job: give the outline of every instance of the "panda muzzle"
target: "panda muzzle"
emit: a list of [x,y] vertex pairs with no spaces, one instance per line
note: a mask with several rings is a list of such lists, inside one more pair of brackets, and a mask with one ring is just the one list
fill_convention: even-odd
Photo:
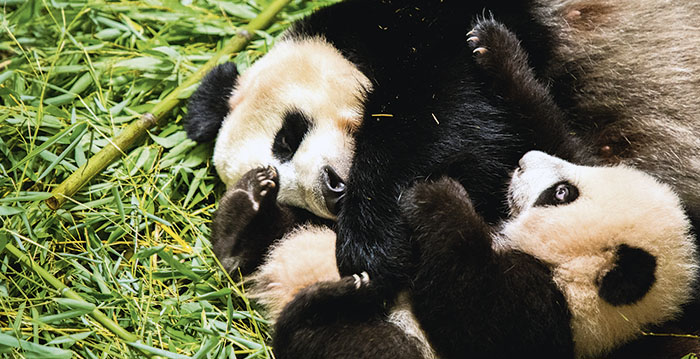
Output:
[[322,190],[325,202],[327,208],[333,215],[337,215],[340,207],[340,201],[345,192],[346,185],[344,181],[335,171],[332,167],[326,165],[322,169],[323,186]]

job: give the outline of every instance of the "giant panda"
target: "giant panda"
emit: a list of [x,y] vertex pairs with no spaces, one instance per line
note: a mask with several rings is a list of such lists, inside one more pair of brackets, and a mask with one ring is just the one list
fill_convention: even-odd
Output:
[[438,181],[432,184],[418,184],[402,196],[402,206],[418,249],[418,268],[411,295],[415,315],[437,352],[444,358],[470,357],[512,357],[522,353],[541,353],[543,357],[598,357],[641,333],[649,324],[658,324],[679,314],[683,305],[691,299],[698,270],[697,247],[681,202],[671,189],[639,171],[624,167],[588,167],[578,166],[534,150],[526,154],[513,174],[508,194],[512,216],[495,231],[474,210],[467,193],[459,184],[451,180]]
[[[230,187],[252,168],[273,166],[279,174],[279,202],[309,211],[316,217],[336,221],[338,266],[344,275],[366,270],[388,299],[407,283],[411,272],[410,248],[398,206],[399,194],[417,180],[447,174],[459,180],[469,191],[478,211],[493,223],[507,213],[501,200],[510,169],[527,150],[539,149],[572,160],[589,159],[583,144],[567,145],[575,141],[558,114],[543,113],[536,104],[547,94],[507,93],[486,84],[492,73],[475,62],[467,38],[474,19],[484,13],[485,3],[458,1],[351,0],[328,6],[294,24],[265,56],[239,77],[231,65],[223,65],[205,78],[190,102],[189,137],[200,140],[216,139],[213,161],[220,176]],[[524,15],[537,9],[535,2],[489,2],[488,8],[519,35],[534,67],[542,68],[553,49],[553,37],[547,26]],[[238,263],[241,258],[232,258],[230,263]]]
[[[402,194],[400,206],[410,228],[418,267],[409,292],[385,308],[373,300],[372,278],[365,273],[341,277],[335,263],[335,234],[329,228],[310,226],[291,232],[273,245],[264,263],[254,272],[252,293],[271,309],[275,326],[273,346],[278,358],[412,358],[515,357],[523,355],[564,358],[600,358],[653,327],[678,316],[692,296],[699,268],[696,244],[681,202],[669,186],[638,170],[626,166],[600,167],[579,166],[535,150],[524,155],[512,175],[508,192],[510,217],[497,226],[488,225],[473,205],[466,191],[456,180],[446,178],[416,184]],[[251,197],[269,188],[267,175],[258,172],[236,187],[252,189]],[[672,358],[687,354],[688,347],[675,347],[643,357]],[[690,339],[697,351],[700,342]]]

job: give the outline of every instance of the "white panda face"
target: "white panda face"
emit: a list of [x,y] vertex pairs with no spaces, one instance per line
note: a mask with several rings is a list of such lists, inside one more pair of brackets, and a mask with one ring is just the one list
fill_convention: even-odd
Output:
[[281,203],[304,208],[323,218],[334,218],[333,205],[344,185],[343,181],[348,175],[354,151],[354,133],[360,125],[365,94],[371,89],[371,82],[334,48],[321,38],[288,39],[278,43],[239,78],[230,101],[231,112],[225,118],[216,140],[214,163],[221,179],[229,186],[235,184],[247,171],[260,166],[276,166],[280,176],[280,188],[278,199]]
[[[578,356],[588,357],[603,352],[635,336],[650,325],[661,323],[679,313],[681,307],[690,297],[698,269],[695,241],[689,230],[689,223],[678,196],[668,187],[643,172],[622,166],[610,167],[594,167],[578,166],[540,152],[529,152],[520,160],[520,169],[514,172],[509,190],[509,200],[513,217],[504,223],[496,245],[498,249],[508,248],[517,249],[530,254],[548,264],[552,271],[553,279],[567,299],[572,316],[572,328]],[[618,266],[617,257],[620,246],[640,249],[655,259],[650,286],[637,300],[623,303],[611,303],[600,296],[599,285],[607,273]],[[643,263],[634,262],[632,271],[643,271]],[[566,189],[557,188],[561,184],[567,184]]]

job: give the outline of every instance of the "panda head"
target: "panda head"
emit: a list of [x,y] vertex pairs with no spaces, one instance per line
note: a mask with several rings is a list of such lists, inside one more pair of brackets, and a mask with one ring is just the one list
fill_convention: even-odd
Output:
[[578,166],[534,150],[526,154],[519,162],[519,168],[514,172],[509,189],[509,200],[512,216],[504,225],[500,242],[534,256],[551,266],[554,281],[566,296],[572,316],[572,330],[578,356],[597,356],[638,335],[647,327],[672,319],[691,297],[698,270],[698,262],[695,242],[689,231],[689,222],[678,197],[671,189],[643,172],[626,167],[592,167]]
[[213,160],[218,173],[227,186],[235,184],[247,171],[260,166],[275,166],[280,176],[279,202],[306,209],[321,217],[333,219],[338,210],[336,205],[344,190],[354,151],[354,133],[361,124],[364,98],[372,86],[366,76],[327,42],[319,38],[298,38],[288,37],[277,44],[243,74],[238,77],[232,64],[222,65],[205,77],[190,101],[187,128],[189,137],[201,141],[216,138]]

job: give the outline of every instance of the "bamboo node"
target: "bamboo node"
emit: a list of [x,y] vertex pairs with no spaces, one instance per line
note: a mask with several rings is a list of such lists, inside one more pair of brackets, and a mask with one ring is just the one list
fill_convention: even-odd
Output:
[[157,118],[151,113],[149,112],[142,114],[141,119],[148,128],[153,127],[157,125]]
[[249,31],[245,29],[242,29],[237,32],[237,35],[243,37],[247,40],[249,41],[252,39],[252,35]]

